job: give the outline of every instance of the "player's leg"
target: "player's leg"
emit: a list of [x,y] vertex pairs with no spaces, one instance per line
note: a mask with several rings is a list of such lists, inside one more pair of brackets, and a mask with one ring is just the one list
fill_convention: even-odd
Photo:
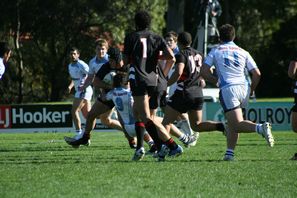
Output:
[[84,99],[76,98],[74,98],[74,99],[71,112],[74,125],[75,128],[77,133],[81,133],[81,122],[79,112],[80,114],[81,108],[82,108],[84,104],[83,103]]
[[[292,130],[297,133],[297,104],[295,104],[292,109],[291,114],[291,122]],[[292,160],[297,160],[297,153],[295,153],[291,159]]]
[[84,99],[83,101],[83,105],[81,109],[82,114],[86,120],[88,112],[91,110],[92,104],[91,106],[91,101],[89,100]]
[[181,129],[184,133],[189,135],[193,135],[194,132],[193,131],[191,128],[189,120],[188,115],[187,113],[185,113],[181,114],[177,119],[177,123],[176,126]]
[[202,110],[190,110],[188,112],[190,124],[192,129],[197,132],[206,132],[215,131],[219,131],[223,132],[225,128],[224,127],[223,123],[209,120],[205,121],[202,122],[202,118],[203,114]]
[[111,118],[112,113],[114,113],[114,108],[107,110],[106,112],[100,115],[100,119],[103,124],[111,128],[116,129],[122,131],[123,131],[123,128],[119,121]]
[[292,130],[297,133],[297,105],[296,103],[292,109],[291,114],[291,122]]

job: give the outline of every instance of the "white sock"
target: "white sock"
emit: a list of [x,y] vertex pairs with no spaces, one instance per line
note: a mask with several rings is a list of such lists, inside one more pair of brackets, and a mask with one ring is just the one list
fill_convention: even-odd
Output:
[[263,132],[262,124],[256,124],[256,129],[255,129],[258,134],[262,134]]
[[232,149],[227,149],[225,155],[234,156],[234,150]]
[[193,134],[193,132],[190,126],[190,124],[188,120],[182,120],[181,128],[186,134],[191,135]]

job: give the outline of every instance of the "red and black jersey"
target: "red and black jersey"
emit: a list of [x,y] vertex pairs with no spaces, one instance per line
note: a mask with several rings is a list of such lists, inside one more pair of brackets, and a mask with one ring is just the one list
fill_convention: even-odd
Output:
[[166,43],[164,39],[148,30],[141,30],[143,31],[134,32],[129,34],[125,37],[124,46],[124,50],[123,54],[128,58],[130,65],[130,71],[129,80],[135,80],[136,87],[139,82],[144,83],[148,86],[157,86],[157,78],[158,80],[157,71],[157,63],[159,56],[160,50],[164,53],[167,49]]
[[176,55],[176,65],[180,63],[184,63],[185,66],[182,74],[178,80],[177,83],[177,90],[186,92],[188,94],[192,96],[190,97],[203,97],[202,89],[199,85],[200,67],[201,69],[203,56],[196,50],[190,47],[186,48],[181,50],[179,54]]

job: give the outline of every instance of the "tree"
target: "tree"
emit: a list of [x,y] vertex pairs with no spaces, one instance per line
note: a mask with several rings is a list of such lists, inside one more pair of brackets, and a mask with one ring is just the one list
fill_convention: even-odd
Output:
[[[110,0],[106,1],[90,0],[83,0],[66,2],[62,0],[18,0],[19,4],[13,1],[4,0],[0,2],[1,12],[0,21],[3,25],[0,30],[2,37],[6,40],[15,37],[17,49],[17,54],[23,56],[23,69],[12,67],[12,72],[8,72],[7,76],[18,80],[9,82],[9,86],[14,87],[14,90],[4,89],[5,83],[0,83],[0,90],[4,90],[3,95],[0,99],[0,103],[45,101],[59,101],[63,99],[66,87],[70,80],[67,69],[68,59],[68,52],[71,46],[77,46],[81,51],[81,58],[87,62],[94,54],[94,42],[97,38],[102,37],[108,39],[111,45],[120,46],[123,42],[126,31],[131,31],[134,27],[133,19],[135,11],[142,9],[146,9],[150,11],[153,19],[152,29],[160,34],[165,26],[163,14],[165,12],[166,0],[160,1],[155,0],[149,1],[142,1],[138,0],[130,1]],[[17,87],[15,81],[21,82],[23,86]],[[9,97],[12,95],[18,95],[19,100]],[[19,16],[19,21],[17,19],[15,10],[18,10]],[[13,74],[14,72],[23,74],[18,76]],[[12,58],[12,64],[15,64],[16,59]],[[22,88],[22,92],[18,91]]]

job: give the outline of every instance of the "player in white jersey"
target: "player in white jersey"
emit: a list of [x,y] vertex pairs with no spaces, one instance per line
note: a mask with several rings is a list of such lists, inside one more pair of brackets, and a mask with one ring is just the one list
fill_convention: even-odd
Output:
[[[88,77],[85,84],[85,87],[92,84],[94,80],[96,74],[103,64],[108,62],[108,56],[107,51],[109,47],[108,42],[104,39],[98,39],[96,42],[96,54],[89,62],[89,68]],[[95,94],[94,93],[95,97],[97,97],[97,94]],[[96,93],[96,91],[94,92]]]
[[[256,132],[264,137],[271,148],[274,144],[274,139],[271,132],[271,124],[267,122],[260,124],[254,123],[248,120],[244,120],[242,111],[247,105],[250,94],[253,93],[260,80],[261,73],[255,62],[248,52],[236,45],[233,41],[235,37],[235,30],[233,26],[229,24],[225,24],[219,28],[221,44],[217,47],[212,49],[205,60],[202,69],[202,74],[204,78],[219,86],[220,90],[219,98],[227,120],[229,129],[227,136],[227,150],[223,160],[230,161],[234,159],[234,151],[238,138],[238,133],[247,132]],[[252,76],[250,87],[246,79],[244,71],[246,67]],[[216,75],[213,75],[212,65],[215,67]]]
[[0,79],[1,79],[5,71],[5,64],[9,59],[11,55],[11,49],[9,48],[7,43],[5,42],[0,42]]
[[[115,107],[119,114],[121,122],[122,125],[129,136],[134,138],[136,137],[135,122],[135,118],[133,112],[133,102],[134,102],[130,88],[128,88],[128,83],[126,77],[127,74],[123,73],[120,73],[113,77],[113,89],[107,93],[106,98],[108,100],[112,100],[115,106]],[[148,144],[151,148],[154,144],[154,143],[152,139],[147,132],[145,132],[144,137],[144,139]]]
[[85,118],[87,117],[87,113],[90,111],[91,107],[91,100],[93,92],[92,88],[91,86],[83,87],[83,86],[88,75],[89,68],[87,64],[83,61],[79,59],[79,55],[80,55],[79,51],[77,48],[73,48],[70,50],[70,54],[71,62],[68,66],[68,70],[71,78],[72,79],[70,84],[68,87],[68,92],[70,93],[72,88],[74,87],[75,88],[75,92],[74,99],[71,112],[72,113],[72,117],[75,129],[76,129],[76,136],[74,137],[79,137],[82,133],[80,116],[79,115],[80,110]]

